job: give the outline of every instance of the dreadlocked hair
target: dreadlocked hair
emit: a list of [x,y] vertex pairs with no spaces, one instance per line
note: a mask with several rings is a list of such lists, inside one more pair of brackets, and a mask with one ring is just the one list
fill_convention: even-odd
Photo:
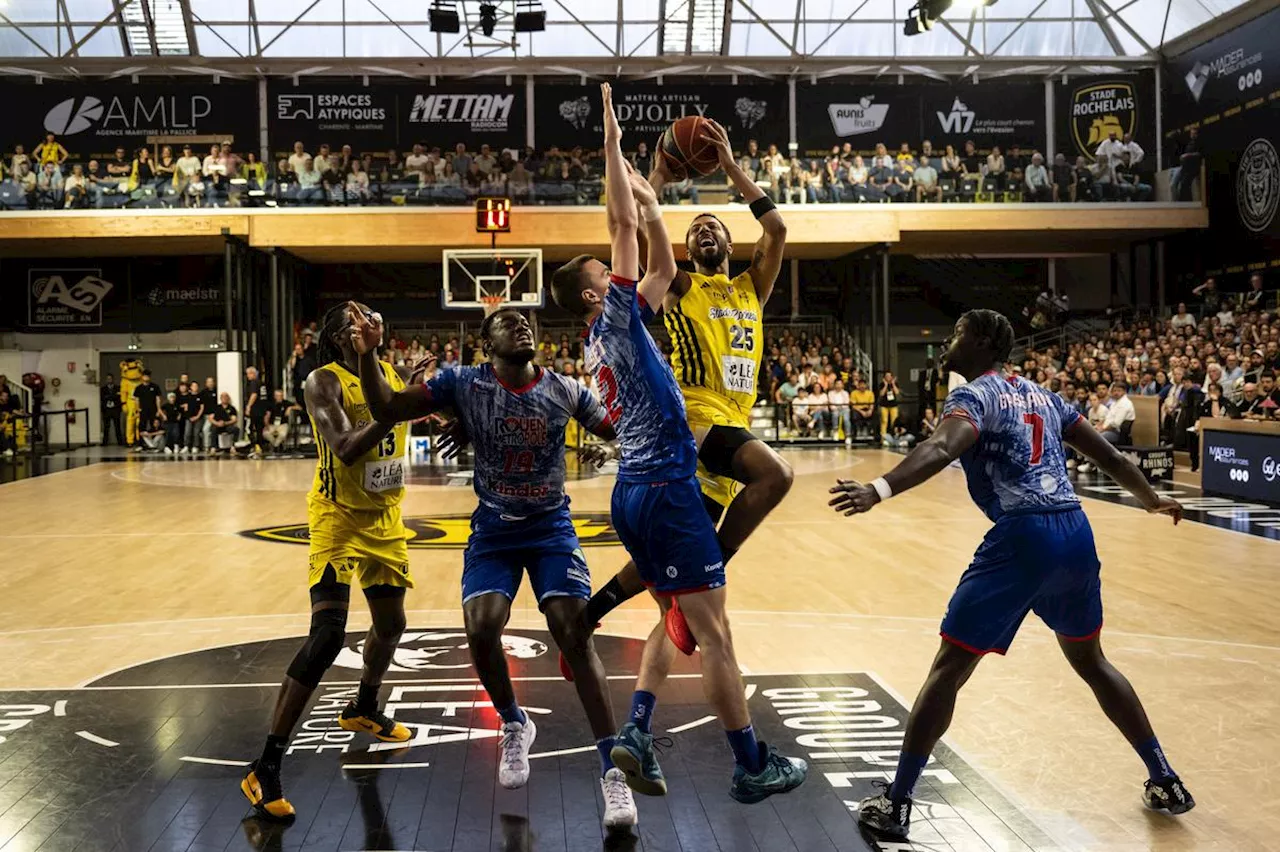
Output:
[[342,350],[333,339],[342,329],[345,323],[347,308],[346,303],[338,303],[329,309],[324,315],[319,332],[319,339],[317,349],[318,367],[342,360]]
[[964,317],[971,333],[978,337],[986,337],[990,342],[990,349],[997,364],[1006,362],[1010,355],[1014,340],[1014,333],[1010,321],[999,312],[989,309],[974,309],[965,313]]

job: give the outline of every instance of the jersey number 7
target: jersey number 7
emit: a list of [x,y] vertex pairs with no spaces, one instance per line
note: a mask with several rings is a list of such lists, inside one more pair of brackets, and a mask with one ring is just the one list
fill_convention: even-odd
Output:
[[1037,465],[1041,462],[1043,450],[1044,421],[1040,413],[1028,412],[1023,414],[1023,421],[1031,427],[1031,449],[1029,465]]

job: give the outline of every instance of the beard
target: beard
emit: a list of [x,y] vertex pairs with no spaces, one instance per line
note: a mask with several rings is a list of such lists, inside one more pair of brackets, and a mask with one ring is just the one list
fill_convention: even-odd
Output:
[[691,257],[698,266],[709,269],[718,270],[727,258],[727,252],[718,242],[714,247],[704,248],[695,245],[695,250],[691,253]]

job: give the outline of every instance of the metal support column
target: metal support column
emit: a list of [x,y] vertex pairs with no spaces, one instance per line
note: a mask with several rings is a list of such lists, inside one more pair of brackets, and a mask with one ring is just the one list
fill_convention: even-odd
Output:
[[[233,248],[230,240],[224,240],[224,318],[225,332],[224,345],[227,350],[234,350],[233,340],[234,330],[233,257]],[[227,232],[225,228],[223,232],[225,237]]]
[[793,321],[800,316],[800,283],[799,260],[793,257],[789,263],[790,275],[791,318]]
[[270,339],[268,343],[270,358],[269,370],[270,388],[284,388],[284,365],[286,360],[283,356],[284,336],[282,325],[281,292],[277,254],[273,249],[269,256],[269,319]]
[[[867,351],[872,363],[872,375],[880,369],[879,317],[880,313],[878,308],[879,292],[879,277],[880,271],[872,258],[868,280],[870,287],[870,312],[871,318],[869,347]],[[868,381],[870,385],[872,377],[869,376]]]
[[881,372],[891,369],[891,364],[890,305],[890,293],[891,271],[889,245],[884,243],[881,250],[881,301],[884,351]]

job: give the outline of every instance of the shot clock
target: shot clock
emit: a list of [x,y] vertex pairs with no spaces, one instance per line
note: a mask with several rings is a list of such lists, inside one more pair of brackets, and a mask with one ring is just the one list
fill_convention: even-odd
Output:
[[476,199],[476,232],[481,233],[505,233],[510,232],[511,199],[503,197],[481,197]]

